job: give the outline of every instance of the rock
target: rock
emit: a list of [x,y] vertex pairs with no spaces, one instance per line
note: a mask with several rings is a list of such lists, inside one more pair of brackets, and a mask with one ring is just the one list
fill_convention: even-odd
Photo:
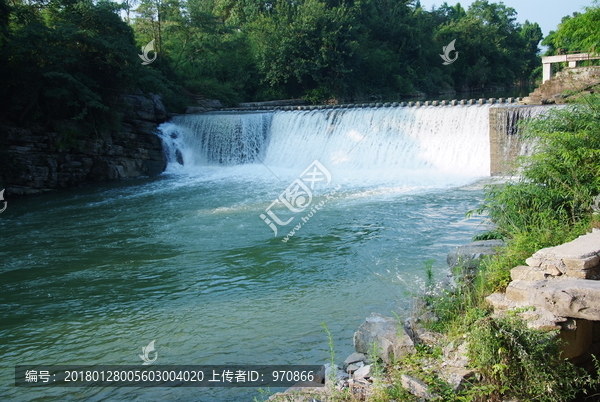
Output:
[[[334,365],[332,370],[332,367],[330,363],[324,365],[325,369],[325,376],[324,380],[326,385],[331,385],[332,372],[336,373],[333,377],[334,384],[338,384],[341,381],[345,380],[349,378],[349,374],[344,371],[339,369],[340,368]],[[313,381],[318,382],[317,380],[321,378],[313,378]]]
[[401,374],[401,385],[406,389],[412,394],[418,397],[427,400],[439,399],[439,396],[430,392],[426,384],[419,380],[411,376],[405,374]]
[[531,267],[540,268],[546,271],[547,275],[571,277],[582,279],[598,279],[600,276],[600,233],[593,232],[582,236],[572,241],[554,247],[550,247],[539,250],[525,261]]
[[354,352],[345,359],[344,364],[346,366],[353,363],[361,362],[365,362],[366,360],[366,356],[362,353],[360,353]]
[[127,105],[128,109],[125,113],[125,117],[128,119],[137,119],[155,122],[157,122],[155,111],[155,104],[154,100],[142,95],[124,95],[122,98],[126,105]]
[[540,330],[553,330],[561,328],[556,324],[565,320],[565,318],[556,316],[550,312],[541,308],[529,306],[523,303],[518,303],[507,298],[505,294],[499,293],[495,293],[486,297],[486,301],[494,308],[496,315],[500,315],[509,310],[522,309],[526,306],[526,309],[517,313],[520,317],[526,321],[529,328]]
[[511,280],[518,280],[533,281],[546,279],[547,275],[546,271],[539,268],[535,268],[528,266],[517,266],[511,270]]
[[566,318],[556,316],[550,312],[544,309],[538,307],[534,307],[531,309],[527,309],[524,311],[518,312],[518,314],[521,318],[527,322],[527,326],[530,328],[542,331],[548,331],[553,330],[560,329],[558,323],[562,322],[566,320]]
[[452,386],[454,391],[459,391],[463,389],[465,384],[469,382],[467,381],[475,375],[475,371],[469,369],[454,367],[451,366],[442,368],[439,373],[439,377],[445,381]]
[[57,121],[52,126],[44,127],[32,125],[28,128],[5,126],[0,127],[4,134],[0,139],[0,145],[18,168],[5,178],[6,195],[26,195],[46,192],[57,189],[74,187],[89,183],[161,174],[166,166],[161,140],[155,133],[157,124],[164,115],[164,107],[158,95],[148,97],[141,95],[124,95],[120,106],[121,124],[119,129],[100,130],[93,135],[89,135],[73,121]]
[[350,364],[346,367],[346,371],[348,374],[352,374],[356,372],[359,369],[365,366],[363,362],[358,362],[356,363]]
[[600,321],[600,282],[582,279],[549,279],[538,281],[512,281],[506,289],[506,298],[525,306],[532,306],[546,310],[559,317],[566,317],[579,318],[594,321]]
[[507,299],[505,294],[501,293],[493,293],[485,298],[488,303],[493,307],[495,311],[504,311],[518,307],[517,303]]
[[447,262],[450,268],[463,267],[469,269],[477,268],[484,256],[490,256],[496,254],[496,248],[504,246],[504,242],[500,240],[485,240],[481,241],[475,241],[458,247],[447,255]]
[[273,402],[321,402],[329,399],[330,391],[321,386],[312,388],[304,387],[300,388],[295,386],[289,388],[284,392],[271,395],[267,400]]
[[416,332],[417,342],[424,344],[428,346],[433,347],[438,345],[440,340],[444,337],[442,334],[431,331],[426,330],[420,327]]
[[439,321],[439,317],[432,311],[428,310],[419,316],[418,321],[421,322],[435,322]]
[[163,103],[162,102],[162,98],[160,95],[156,95],[151,93],[149,95],[152,100],[153,100],[154,106],[154,110],[155,120],[157,123],[161,123],[167,120],[167,112],[165,107]]
[[314,374],[313,379],[313,381],[317,383],[324,384],[325,382],[326,377],[327,365],[323,365],[325,366],[321,366],[321,368],[318,372]]
[[375,344],[378,352],[378,356],[386,363],[390,363],[395,359],[399,359],[405,355],[416,351],[412,340],[403,327],[399,325],[398,321],[389,317],[385,317],[373,312],[361,325],[358,330],[354,335],[354,344],[355,350],[359,353],[368,354],[372,349],[373,344]]
[[578,320],[571,319],[561,324],[560,338],[563,342],[561,345],[561,358],[566,359],[571,359],[583,355],[589,348],[592,344],[593,338],[593,327],[594,323],[591,321],[578,319]]
[[349,374],[344,371],[340,370],[339,369],[336,373],[335,378],[335,382],[339,384],[340,381],[342,381],[346,380],[350,377]]
[[338,369],[337,365],[333,366],[333,369],[332,366],[330,363],[326,363],[324,366],[325,371],[324,376],[325,381],[332,376],[332,374],[333,370],[337,371]]
[[600,68],[596,66],[569,68],[559,72],[550,79],[546,81],[527,97],[522,99],[522,103],[529,104],[565,103],[568,98],[574,98],[600,82]]
[[467,342],[465,341],[456,346],[455,342],[451,342],[441,349],[444,356],[444,365],[459,368],[465,368],[468,364],[468,349]]
[[364,378],[368,378],[370,377],[371,365],[363,365],[365,366],[361,367],[353,373],[353,378],[356,379]]

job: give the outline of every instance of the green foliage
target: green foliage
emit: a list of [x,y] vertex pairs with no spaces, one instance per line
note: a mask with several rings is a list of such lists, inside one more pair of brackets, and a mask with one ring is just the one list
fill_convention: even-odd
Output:
[[477,212],[487,213],[495,228],[491,236],[505,238],[509,244],[499,255],[483,266],[487,276],[486,288],[490,291],[502,291],[510,280],[509,270],[516,265],[522,265],[528,257],[539,249],[570,241],[589,230],[592,220],[592,205],[594,196],[600,193],[600,95],[590,95],[567,107],[553,109],[545,115],[531,121],[525,128],[526,137],[536,145],[534,155],[522,159],[519,179],[500,185],[487,186],[484,204]]
[[[169,110],[180,112],[189,104],[192,95],[219,99],[227,106],[243,100],[302,97],[315,104],[334,98],[352,99],[373,95],[396,96],[420,91],[431,92],[487,86],[506,86],[529,79],[538,61],[536,55],[540,34],[537,24],[517,24],[514,9],[482,0],[478,0],[467,10],[445,4],[428,12],[412,1],[381,0],[351,1],[313,0],[264,2],[257,0],[232,1],[228,0],[125,0],[121,5],[103,0],[54,0],[48,1],[0,0],[0,75],[6,78],[0,82],[0,108],[2,116],[21,123],[32,120],[43,122],[54,119],[74,119],[88,125],[89,131],[97,131],[102,121],[108,119],[120,94],[140,90],[161,94]],[[444,67],[439,55],[443,46],[454,39],[460,56],[455,64]],[[151,65],[142,66],[137,53],[153,39],[157,58]],[[124,9],[126,22],[118,15]]]
[[330,361],[329,361],[331,368],[331,376],[330,380],[333,382],[335,378],[336,371],[335,369],[336,365],[335,360],[335,351],[334,346],[333,337],[330,331],[324,322],[321,324],[327,334],[328,342],[330,357]]
[[[550,228],[576,227],[581,224],[587,224],[591,217],[593,197],[600,192],[600,96],[592,95],[583,99],[577,104],[564,108],[556,108],[549,111],[547,115],[533,120],[526,127],[527,138],[535,142],[535,153],[521,161],[523,167],[518,180],[501,185],[488,187],[484,205],[479,211],[487,211],[491,220],[497,225],[497,230],[510,239],[517,233],[535,231],[540,235]],[[553,237],[562,235],[548,233],[542,236],[541,243],[554,242]]]
[[465,276],[459,273],[455,278],[459,282],[457,287],[452,289],[445,289],[437,293],[435,297],[425,297],[429,307],[438,319],[424,324],[431,329],[444,333],[459,333],[463,331],[479,319],[485,316],[489,313],[489,309],[484,300],[485,295],[484,292],[483,277],[469,278],[467,282],[460,280]]
[[560,358],[559,344],[555,333],[529,329],[523,321],[515,317],[492,318],[487,317],[477,321],[471,328],[469,335],[469,357],[472,365],[482,374],[484,383],[491,386],[480,396],[485,396],[487,400],[499,400],[503,397],[511,397],[519,400],[552,401],[570,401],[583,386],[587,385],[589,380],[582,369],[578,369],[566,360]]
[[503,82],[514,82],[519,81],[525,84],[530,80],[533,69],[540,63],[537,54],[539,50],[537,46],[542,38],[542,33],[538,24],[527,21],[523,26],[515,22],[517,13],[513,8],[483,0],[478,0],[473,3],[463,18],[455,18],[440,28],[437,34],[438,41],[445,43],[457,38],[456,47],[460,46],[460,56],[452,66],[452,80],[460,86],[473,87],[482,87],[488,85],[497,85]]
[[319,104],[323,104],[327,100],[333,98],[332,92],[322,87],[317,87],[319,88],[312,89],[305,92],[303,99],[307,100],[309,103],[314,105]]
[[536,145],[534,155],[521,159],[519,178],[504,184],[489,186],[480,213],[487,213],[495,228],[485,236],[505,239],[507,244],[498,255],[484,261],[474,278],[469,279],[470,273],[460,269],[455,275],[457,286],[425,297],[429,307],[440,320],[426,324],[431,328],[456,337],[468,332],[470,362],[483,377],[483,382],[473,386],[453,400],[500,400],[513,397],[518,400],[559,401],[571,400],[577,393],[595,384],[589,376],[560,357],[559,344],[555,334],[531,330],[516,316],[492,319],[484,298],[492,292],[503,291],[510,281],[510,268],[523,264],[526,259],[539,249],[572,240],[598,224],[598,215],[593,215],[591,206],[594,196],[600,193],[600,95],[590,95],[567,107],[554,109],[545,115],[532,120],[524,127],[527,138]]
[[552,31],[544,41],[543,44],[549,47],[548,55],[558,54],[560,49],[561,53],[574,52],[583,52],[600,53],[600,8],[598,1],[594,1],[594,6],[586,7],[584,13],[575,13],[571,16],[564,17],[557,31]]
[[424,262],[424,267],[426,275],[426,287],[431,288],[434,284],[433,263],[436,261],[434,259],[430,259]]
[[[159,53],[159,59],[150,67],[159,69],[170,78],[182,84],[187,90],[208,98],[215,97],[228,104],[241,100],[301,97],[315,104],[333,98],[343,97],[349,99],[376,94],[390,96],[413,93],[417,90],[435,93],[443,90],[477,88],[484,86],[507,86],[530,80],[539,61],[537,54],[541,31],[537,24],[527,22],[522,26],[515,22],[516,11],[511,8],[480,0],[466,10],[459,5],[449,6],[445,3],[438,9],[427,11],[410,1],[372,0],[353,2],[314,0],[295,1],[277,0],[267,3],[256,0],[233,2],[226,0],[205,1],[193,0],[184,3],[178,0],[142,0],[137,10],[139,14],[132,22],[139,47],[154,39]],[[443,66],[439,56],[442,47],[455,38],[462,57],[454,65]]]
[[105,118],[109,111],[111,100],[125,89],[133,87],[138,64],[133,41],[133,31],[117,15],[119,8],[114,3],[83,1],[61,3],[56,1],[44,7],[35,3],[13,3],[10,16],[10,31],[3,51],[7,56],[5,68],[7,78],[0,86],[6,96],[1,99],[3,114],[20,122],[30,119],[40,120],[69,118],[92,124]]

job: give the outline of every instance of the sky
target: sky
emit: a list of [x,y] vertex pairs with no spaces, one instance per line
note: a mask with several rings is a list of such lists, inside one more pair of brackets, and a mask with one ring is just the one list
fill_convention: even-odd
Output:
[[[593,5],[593,0],[503,0],[502,2],[507,6],[514,8],[518,12],[517,21],[522,23],[528,20],[539,24],[545,36],[551,31],[556,30],[558,25],[561,21],[563,16],[570,15],[574,12],[584,12],[584,7]],[[421,0],[422,7],[428,10],[434,5],[439,6],[444,3],[444,0]],[[466,9],[474,0],[445,0],[450,6],[459,3]],[[500,3],[500,0],[490,0],[490,2]]]

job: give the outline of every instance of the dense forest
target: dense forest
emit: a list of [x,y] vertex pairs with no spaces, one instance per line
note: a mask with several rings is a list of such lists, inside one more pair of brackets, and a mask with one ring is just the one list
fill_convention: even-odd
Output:
[[[459,4],[426,10],[415,0],[128,0],[122,3],[87,0],[0,0],[0,116],[20,123],[50,118],[101,121],[121,93],[139,91],[161,93],[171,111],[178,111],[187,104],[191,95],[220,99],[226,105],[245,100],[264,100],[302,97],[316,103],[335,98],[348,100],[365,98],[372,95],[391,96],[512,86],[530,83],[539,72],[539,47],[543,35],[537,23],[516,23],[517,11],[500,3],[477,0],[466,10]],[[140,49],[153,39],[157,57],[151,65],[141,65]],[[459,56],[455,63],[443,65],[442,48],[453,40]],[[560,29],[551,39],[553,44],[566,40]],[[568,19],[568,25],[578,21],[588,13]]]

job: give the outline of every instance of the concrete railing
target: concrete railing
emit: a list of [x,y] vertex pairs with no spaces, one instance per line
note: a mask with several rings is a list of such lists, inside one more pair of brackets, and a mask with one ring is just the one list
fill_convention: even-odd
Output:
[[509,104],[521,102],[523,98],[492,98],[486,99],[482,98],[478,99],[420,101],[406,102],[369,103],[332,105],[314,105],[284,106],[270,107],[267,105],[252,107],[242,107],[222,109],[228,111],[265,111],[269,110],[276,111],[310,111],[315,110],[338,109],[369,108],[405,107],[440,106],[476,105],[493,104]]
[[556,63],[565,62],[569,62],[568,66],[571,68],[577,67],[577,62],[582,61],[591,60],[595,60],[600,59],[600,56],[587,53],[578,53],[576,54],[572,54],[549,56],[542,57],[543,71],[543,83],[552,78],[552,64]]

